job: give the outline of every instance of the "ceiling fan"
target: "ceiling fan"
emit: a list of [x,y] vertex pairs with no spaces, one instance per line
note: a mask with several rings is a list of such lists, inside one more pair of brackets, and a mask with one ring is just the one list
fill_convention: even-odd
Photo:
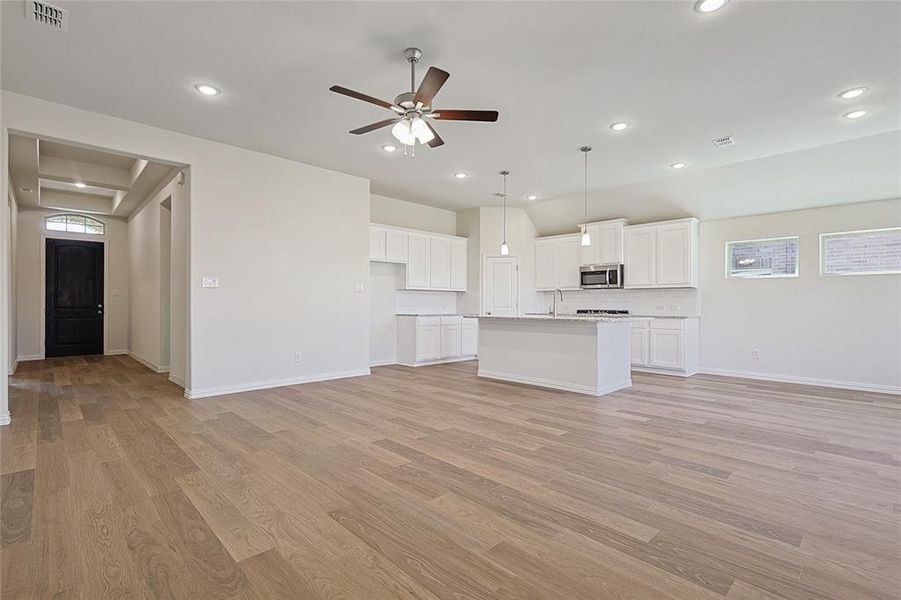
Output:
[[429,68],[418,89],[415,88],[415,68],[423,53],[417,48],[407,48],[404,52],[404,56],[411,66],[411,91],[402,93],[396,97],[393,104],[337,85],[330,87],[331,91],[380,106],[391,110],[395,113],[393,117],[348,132],[355,135],[367,133],[392,125],[391,133],[398,141],[406,146],[415,146],[417,142],[434,148],[445,144],[428,120],[446,120],[495,122],[499,116],[497,111],[480,110],[432,109],[432,100],[449,77],[449,73],[435,67]]

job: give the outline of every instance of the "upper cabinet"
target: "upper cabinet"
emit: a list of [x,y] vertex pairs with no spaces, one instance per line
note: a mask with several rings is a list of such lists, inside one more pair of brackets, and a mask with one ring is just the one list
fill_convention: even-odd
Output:
[[624,288],[677,288],[698,286],[698,220],[693,218],[623,227],[623,257],[625,276]]
[[459,237],[373,224],[370,228],[370,261],[401,263],[405,268],[398,270],[398,289],[418,290],[466,291],[467,239]]
[[625,218],[597,223],[590,223],[587,228],[591,241],[589,246],[581,247],[581,265],[611,265],[623,263],[623,230],[626,222]]
[[580,242],[580,235],[571,235],[557,236],[535,239],[535,282],[537,290],[553,290],[558,288],[562,290],[571,290],[580,289],[580,273],[579,269],[582,258]]

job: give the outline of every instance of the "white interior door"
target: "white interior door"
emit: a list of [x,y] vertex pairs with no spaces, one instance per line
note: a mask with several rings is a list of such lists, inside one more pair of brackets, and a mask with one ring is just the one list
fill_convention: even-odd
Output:
[[484,261],[483,276],[482,312],[486,315],[503,316],[514,316],[519,314],[519,258],[512,256],[499,257],[485,257]]

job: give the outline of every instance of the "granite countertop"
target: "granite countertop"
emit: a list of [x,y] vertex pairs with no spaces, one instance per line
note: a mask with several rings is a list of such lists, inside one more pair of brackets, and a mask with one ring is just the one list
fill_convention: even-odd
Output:
[[485,315],[478,317],[479,319],[494,320],[523,321],[542,321],[563,322],[586,323],[603,323],[608,322],[610,323],[637,320],[629,316],[598,316],[590,315],[586,316],[568,315],[559,315],[555,317],[549,314],[525,314],[527,315],[505,316]]
[[396,313],[395,316],[422,317],[430,317],[453,316],[457,316],[469,318],[476,318],[479,316],[473,314],[451,313]]
[[[617,315],[602,315],[606,318],[617,319],[629,318],[627,319],[646,319],[650,318],[661,319],[683,319],[698,318],[697,316],[681,315],[669,313],[660,314],[636,313],[635,314]],[[593,316],[591,315],[558,314],[558,318],[565,317],[580,318],[590,318]],[[549,314],[541,313],[527,313],[526,316],[550,316]]]

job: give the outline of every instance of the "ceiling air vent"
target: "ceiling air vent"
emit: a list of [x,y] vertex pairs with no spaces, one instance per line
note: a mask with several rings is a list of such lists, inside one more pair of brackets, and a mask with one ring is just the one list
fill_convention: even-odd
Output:
[[68,23],[68,10],[63,9],[41,1],[35,0],[26,0],[26,19],[41,24],[49,26],[62,31],[66,31]]
[[724,147],[736,145],[732,135],[712,140],[713,145],[717,147]]

